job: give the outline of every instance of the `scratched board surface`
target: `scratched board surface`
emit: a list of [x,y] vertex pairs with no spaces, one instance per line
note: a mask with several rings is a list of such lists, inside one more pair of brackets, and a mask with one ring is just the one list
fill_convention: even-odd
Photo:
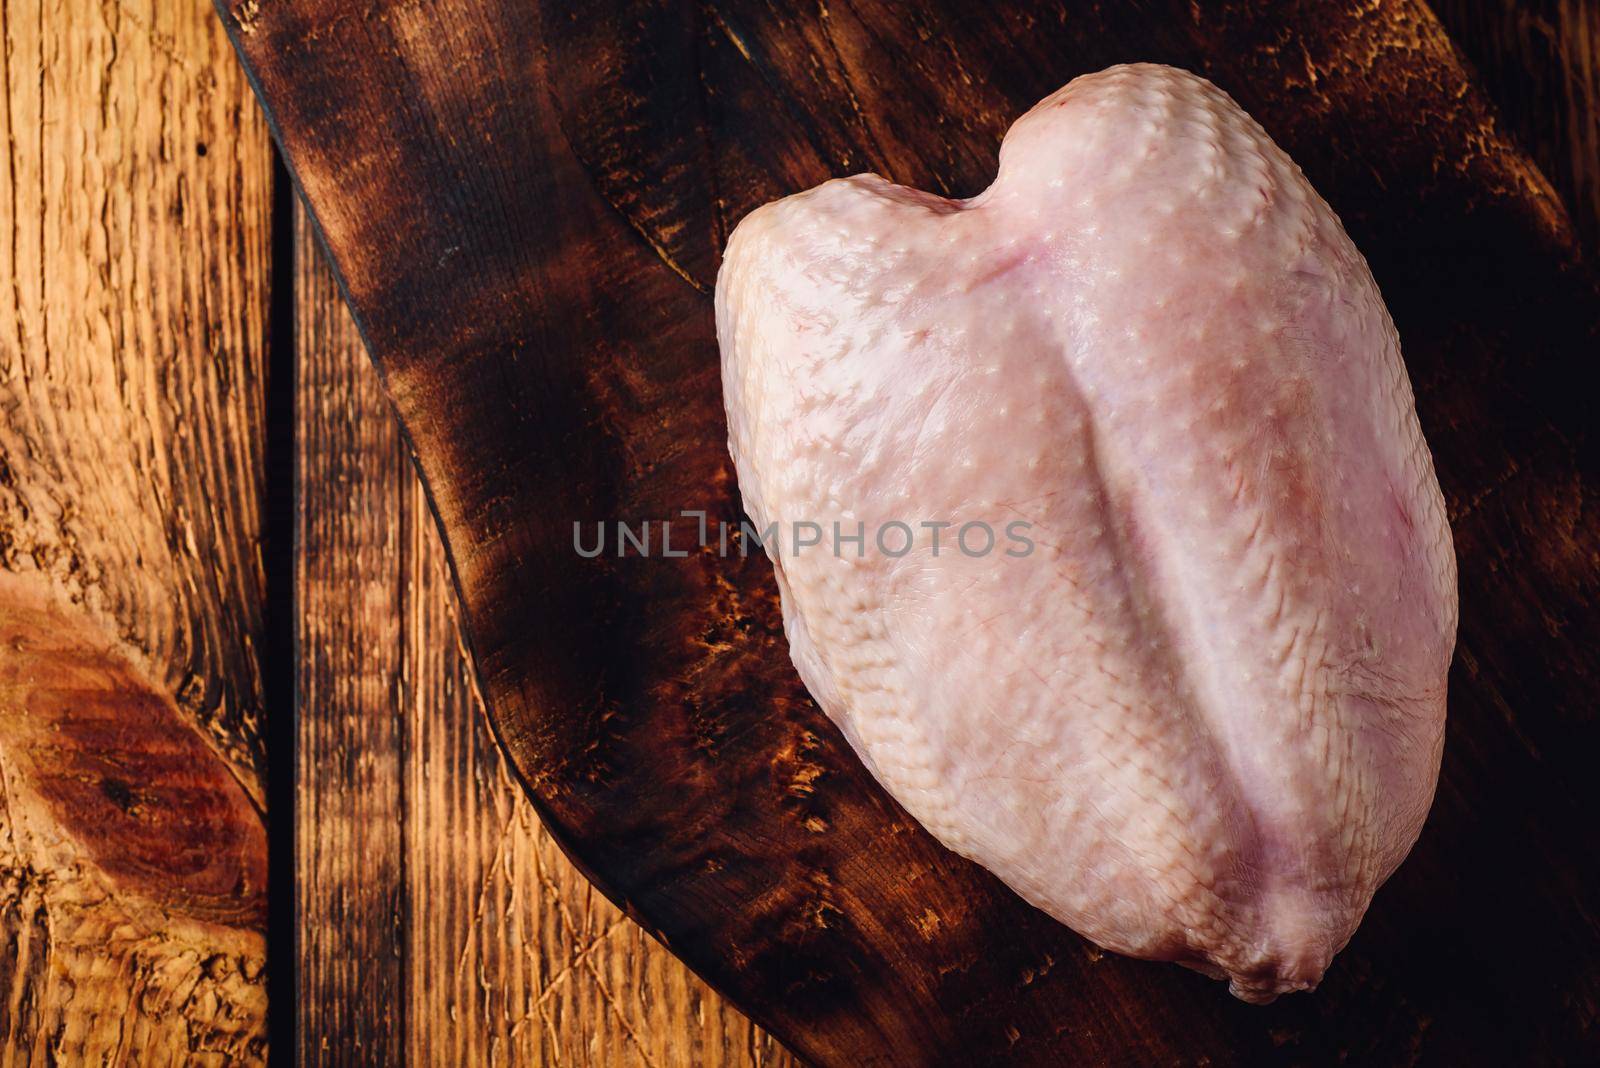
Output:
[[[1416,3],[923,4],[915,12],[869,0],[800,9],[750,2],[557,5],[491,0],[379,0],[356,11],[333,0],[230,0],[221,15],[253,78],[417,458],[444,536],[485,695],[504,746],[552,834],[604,891],[740,1007],[805,1058],[827,1064],[1265,1061],[1498,1063],[1599,1057],[1596,808],[1597,468],[1577,366],[1594,352],[1600,300],[1559,197],[1506,134],[1432,13]],[[836,175],[868,170],[946,195],[971,195],[987,184],[1008,121],[1073,76],[1127,59],[1169,62],[1202,72],[1234,95],[1299,162],[1366,252],[1395,317],[1454,525],[1461,564],[1462,620],[1442,781],[1425,835],[1316,994],[1251,1009],[1181,968],[1105,956],[936,844],[878,789],[805,693],[788,662],[769,569],[758,557],[580,561],[571,550],[572,522],[661,520],[687,508],[736,524],[739,498],[725,450],[710,292],[726,233],[752,207]]]

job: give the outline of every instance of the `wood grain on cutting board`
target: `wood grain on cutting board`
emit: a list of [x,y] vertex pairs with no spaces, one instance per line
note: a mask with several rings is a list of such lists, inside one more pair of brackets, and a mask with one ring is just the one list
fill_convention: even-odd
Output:
[[1560,194],[1591,257],[1600,247],[1600,4],[1583,0],[1435,0],[1432,5],[1457,47],[1481,77],[1482,88],[1493,98],[1507,124]]

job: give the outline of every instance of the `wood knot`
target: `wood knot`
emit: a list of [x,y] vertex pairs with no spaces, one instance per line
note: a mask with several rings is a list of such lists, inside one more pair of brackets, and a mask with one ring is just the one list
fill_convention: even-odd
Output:
[[119,890],[138,894],[165,910],[207,922],[260,927],[265,919],[266,845],[262,818],[224,760],[208,745],[190,718],[130,660],[121,644],[82,610],[57,597],[39,576],[0,575],[0,754],[11,811],[33,826],[66,834]]

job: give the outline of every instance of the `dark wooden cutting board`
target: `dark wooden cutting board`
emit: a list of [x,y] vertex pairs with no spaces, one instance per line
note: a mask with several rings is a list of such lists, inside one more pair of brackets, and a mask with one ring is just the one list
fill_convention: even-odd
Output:
[[[796,1052],[822,1064],[1373,1062],[1499,1063],[1600,1058],[1600,853],[1595,850],[1600,480],[1584,370],[1595,358],[1600,302],[1561,205],[1535,167],[1513,148],[1430,12],[1415,3],[926,4],[913,9],[877,0],[790,7],[753,2],[540,4],[531,0],[223,0],[222,16],[255,83],[411,441],[449,547],[482,680],[502,742],[552,831],[604,892]],[[1366,252],[1396,320],[1457,536],[1463,611],[1442,783],[1425,835],[1316,993],[1253,1009],[1180,968],[1107,956],[1022,903],[982,870],[942,850],[877,788],[806,694],[788,662],[768,564],[697,551],[684,559],[582,559],[573,551],[573,522],[665,520],[688,508],[736,524],[739,498],[725,449],[710,293],[726,233],[752,207],[834,176],[867,170],[941,193],[971,195],[989,182],[1001,133],[1028,105],[1076,75],[1133,59],[1197,69],[1231,92],[1299,162]]]

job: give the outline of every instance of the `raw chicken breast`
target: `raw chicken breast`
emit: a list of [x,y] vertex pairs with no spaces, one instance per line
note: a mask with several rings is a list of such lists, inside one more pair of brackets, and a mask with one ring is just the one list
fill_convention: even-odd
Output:
[[1024,898],[1105,948],[1138,957],[1177,961],[1230,981],[1234,995],[1255,1003],[1315,985],[1418,836],[1436,788],[1457,612],[1453,543],[1394,328],[1363,258],[1295,165],[1228,96],[1198,76],[1143,64],[1079,78],[1032,109],[1006,135],[996,182],[975,199],[953,202],[862,174],[757,209],[732,235],[717,283],[716,306],[730,444],[746,508],[759,530],[778,523],[774,565],[792,657],[806,685],[879,782],[942,843],[991,870]]

